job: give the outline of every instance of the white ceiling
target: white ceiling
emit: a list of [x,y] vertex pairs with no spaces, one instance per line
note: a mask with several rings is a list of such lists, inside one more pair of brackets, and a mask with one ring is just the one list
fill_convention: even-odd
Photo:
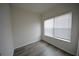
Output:
[[21,7],[22,8],[32,12],[39,13],[40,13],[40,14],[45,12],[49,10],[58,4],[54,3],[18,3],[16,4],[11,4],[11,6]]

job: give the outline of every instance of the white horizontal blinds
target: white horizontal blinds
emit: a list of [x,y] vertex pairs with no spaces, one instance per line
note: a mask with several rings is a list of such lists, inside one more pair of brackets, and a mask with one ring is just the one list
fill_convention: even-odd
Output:
[[55,17],[44,21],[44,35],[56,38],[60,39],[69,40],[70,42],[71,36],[71,32],[72,18],[72,13],[70,13],[72,12],[68,13]]
[[45,21],[44,22],[44,35],[52,37],[53,35],[53,18]]
[[60,38],[66,39],[67,40],[71,39],[71,25],[72,21],[71,23],[72,19],[72,13],[66,13],[68,14],[63,14],[63,15],[56,17],[55,17],[54,30],[54,36]]

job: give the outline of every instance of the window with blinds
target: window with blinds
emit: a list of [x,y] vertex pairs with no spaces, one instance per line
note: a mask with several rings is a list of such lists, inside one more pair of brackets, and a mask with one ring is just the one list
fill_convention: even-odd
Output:
[[72,40],[71,39],[71,32],[72,18],[72,13],[70,12],[71,13],[67,13],[53,18],[45,20],[44,23],[44,35],[47,36],[54,37],[55,38],[62,39],[68,41]]

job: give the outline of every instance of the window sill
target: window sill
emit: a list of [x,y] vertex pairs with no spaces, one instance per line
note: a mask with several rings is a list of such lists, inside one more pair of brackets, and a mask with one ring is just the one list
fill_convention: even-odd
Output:
[[67,40],[55,37],[51,36],[44,35],[47,37],[57,39],[63,41],[70,43],[72,41],[68,40]]

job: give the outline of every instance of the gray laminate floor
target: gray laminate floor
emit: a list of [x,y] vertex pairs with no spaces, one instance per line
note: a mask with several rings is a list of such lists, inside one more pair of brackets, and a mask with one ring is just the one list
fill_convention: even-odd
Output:
[[38,41],[40,42],[36,42],[32,44],[19,48],[14,51],[14,56],[71,56],[71,54],[69,54],[55,47],[54,46],[47,43],[43,41]]

